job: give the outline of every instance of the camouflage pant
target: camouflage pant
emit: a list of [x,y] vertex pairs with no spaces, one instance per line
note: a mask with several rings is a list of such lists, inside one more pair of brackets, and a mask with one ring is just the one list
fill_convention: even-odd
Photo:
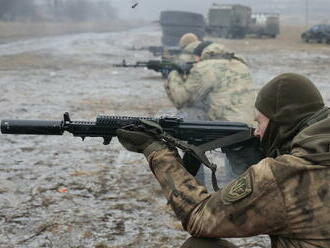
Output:
[[195,238],[192,237],[185,241],[185,243],[179,248],[236,248],[238,247],[229,242],[225,240],[221,239],[213,239]]

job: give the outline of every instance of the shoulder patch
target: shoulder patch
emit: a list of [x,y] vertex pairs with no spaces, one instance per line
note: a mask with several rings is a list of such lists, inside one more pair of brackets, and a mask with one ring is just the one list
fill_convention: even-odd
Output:
[[244,198],[252,193],[251,177],[249,173],[247,171],[223,189],[222,199],[225,205],[226,204],[230,204]]

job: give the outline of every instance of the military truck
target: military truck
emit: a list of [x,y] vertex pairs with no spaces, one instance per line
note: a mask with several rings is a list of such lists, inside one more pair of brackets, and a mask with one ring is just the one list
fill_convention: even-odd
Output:
[[228,38],[244,38],[247,33],[248,33],[251,20],[251,8],[249,7],[237,4],[221,4],[213,3],[210,9],[209,8],[207,19],[208,19],[207,32],[214,36]]
[[274,38],[279,34],[279,14],[275,13],[253,13],[251,16],[251,22],[249,28],[249,34],[255,35],[256,36],[260,38],[265,36],[269,37]]
[[198,13],[182,11],[173,11],[167,10],[161,12],[159,22],[161,26],[162,30],[162,37],[161,41],[163,46],[178,46],[179,41],[182,35],[186,33],[193,33],[201,40],[203,39],[205,32],[205,19],[203,15]]

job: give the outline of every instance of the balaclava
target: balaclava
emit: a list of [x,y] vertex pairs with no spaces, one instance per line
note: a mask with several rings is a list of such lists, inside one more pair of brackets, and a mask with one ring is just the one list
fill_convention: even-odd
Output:
[[269,157],[275,157],[281,154],[285,154],[290,152],[290,145],[292,140],[305,126],[308,119],[315,113],[324,107],[324,103],[321,95],[319,91],[311,81],[305,77],[301,75],[290,73],[286,73],[276,77],[262,87],[257,96],[255,107],[263,114],[270,119],[269,123],[265,131],[264,136],[261,142],[266,155]]

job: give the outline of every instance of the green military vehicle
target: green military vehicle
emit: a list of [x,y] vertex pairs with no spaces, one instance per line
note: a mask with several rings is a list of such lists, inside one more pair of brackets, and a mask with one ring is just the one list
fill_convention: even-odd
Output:
[[275,13],[253,13],[251,16],[251,21],[249,29],[249,34],[251,34],[255,36],[260,38],[265,36],[268,37],[274,38],[278,35],[280,30],[279,25],[279,14]]
[[217,37],[230,38],[244,38],[246,35],[259,37],[260,38],[265,36],[274,38],[278,35],[280,30],[279,25],[279,14],[275,13],[252,13],[251,9],[250,7],[237,4],[219,4],[213,3],[208,12],[208,16],[207,17],[208,23],[206,31],[210,34]]
[[208,18],[207,16],[208,21],[207,32],[214,36],[228,38],[244,38],[249,31],[249,27],[251,20],[251,8],[249,7],[237,4],[218,4],[214,3],[211,7],[208,12]]
[[183,11],[173,11],[167,10],[169,11],[161,11],[160,16],[159,22],[161,26],[162,30],[162,36],[161,40],[163,46],[169,46],[174,47],[179,45],[179,41],[182,36],[187,33],[194,33],[201,41],[205,34],[205,20],[203,15],[198,13]]

